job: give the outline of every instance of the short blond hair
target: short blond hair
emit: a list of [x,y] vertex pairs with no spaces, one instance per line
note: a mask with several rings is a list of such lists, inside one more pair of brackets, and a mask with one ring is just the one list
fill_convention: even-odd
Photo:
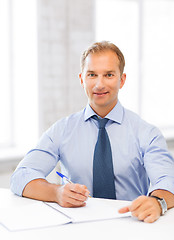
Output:
[[120,49],[114,44],[108,41],[102,41],[100,42],[96,42],[92,44],[89,48],[84,51],[81,57],[81,71],[83,72],[85,64],[86,59],[89,54],[100,53],[105,51],[110,50],[116,53],[117,56],[119,60],[119,65],[120,73],[122,76],[124,69],[125,65],[125,61],[124,56]]

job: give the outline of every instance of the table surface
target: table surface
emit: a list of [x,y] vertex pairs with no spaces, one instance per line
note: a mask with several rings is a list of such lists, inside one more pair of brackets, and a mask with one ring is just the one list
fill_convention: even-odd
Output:
[[[0,224],[0,235],[2,240],[6,240],[16,239],[20,240],[22,239],[29,240],[27,239],[33,240],[58,239],[96,239],[94,238],[103,239],[113,239],[130,240],[134,239],[135,240],[156,239],[160,240],[169,239],[173,239],[174,215],[174,209],[170,209],[165,215],[155,222],[151,224],[142,222],[132,217],[120,218],[109,220],[105,220],[89,222],[81,223],[69,224],[58,226],[53,226],[44,228],[27,230],[12,232],[9,231]],[[15,195],[8,189],[4,189],[0,188],[0,206],[7,207],[15,207],[24,205],[33,200],[28,199],[19,197]]]

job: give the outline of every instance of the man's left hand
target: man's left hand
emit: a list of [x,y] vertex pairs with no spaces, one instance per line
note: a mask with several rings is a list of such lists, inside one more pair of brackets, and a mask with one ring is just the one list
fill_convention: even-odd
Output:
[[149,223],[151,223],[155,221],[160,217],[161,213],[161,208],[158,202],[155,198],[145,196],[141,196],[139,197],[133,201],[131,205],[120,209],[118,213],[122,213],[131,212],[132,216],[137,218],[142,221]]

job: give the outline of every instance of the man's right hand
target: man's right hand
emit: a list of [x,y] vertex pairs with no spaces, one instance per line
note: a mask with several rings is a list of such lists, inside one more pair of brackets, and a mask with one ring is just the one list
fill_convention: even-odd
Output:
[[72,183],[69,183],[65,185],[59,185],[57,188],[57,194],[56,199],[57,197],[57,202],[60,206],[65,207],[82,207],[86,205],[86,202],[85,202],[89,196],[89,191],[85,185],[76,184]]
[[89,195],[89,191],[85,185],[76,184],[72,183],[69,183],[65,185],[59,185],[51,183],[44,179],[35,179],[28,183],[24,188],[22,196],[43,201],[53,202],[57,202],[60,206],[65,207],[81,207],[86,205],[85,201],[86,201]]

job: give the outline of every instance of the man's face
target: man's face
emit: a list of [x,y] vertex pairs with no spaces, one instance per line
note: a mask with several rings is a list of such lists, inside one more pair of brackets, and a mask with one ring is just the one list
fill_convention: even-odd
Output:
[[79,76],[83,87],[86,93],[90,105],[95,112],[102,117],[106,116],[113,108],[116,104],[118,100],[118,93],[125,83],[126,77],[125,73],[120,76],[119,64],[119,60],[116,54],[112,50],[108,50],[100,53],[89,54],[86,59],[83,72]]

